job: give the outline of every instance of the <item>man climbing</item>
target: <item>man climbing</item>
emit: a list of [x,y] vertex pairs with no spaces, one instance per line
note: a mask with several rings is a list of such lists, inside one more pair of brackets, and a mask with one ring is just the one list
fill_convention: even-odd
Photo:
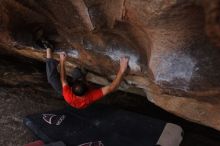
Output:
[[52,86],[58,93],[63,95],[65,101],[73,107],[80,109],[84,108],[96,101],[100,99],[104,96],[116,90],[119,86],[121,82],[125,72],[127,70],[128,64],[128,58],[124,57],[120,59],[120,68],[115,79],[112,82],[112,83],[104,87],[99,88],[95,89],[93,88],[89,88],[84,82],[84,76],[80,69],[76,67],[73,71],[72,75],[73,79],[73,85],[71,86],[67,83],[66,76],[65,68],[66,54],[61,52],[60,57],[60,77],[57,69],[58,61],[54,60],[52,54],[52,50],[46,46],[48,46],[49,45],[44,45],[46,49],[47,56],[46,57],[46,68],[48,81]]

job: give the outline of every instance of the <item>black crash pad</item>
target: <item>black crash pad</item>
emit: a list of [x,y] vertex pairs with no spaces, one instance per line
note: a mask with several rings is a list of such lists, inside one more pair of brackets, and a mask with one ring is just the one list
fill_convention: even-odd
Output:
[[74,109],[70,107],[60,110],[36,114],[28,116],[24,119],[24,123],[34,134],[45,142],[48,143],[56,141],[62,141],[68,146],[152,146],[156,144],[164,128],[166,123],[162,121],[148,117],[147,116],[135,113],[120,109],[116,109],[111,107],[107,107],[102,105],[93,105],[85,109],[81,110]]

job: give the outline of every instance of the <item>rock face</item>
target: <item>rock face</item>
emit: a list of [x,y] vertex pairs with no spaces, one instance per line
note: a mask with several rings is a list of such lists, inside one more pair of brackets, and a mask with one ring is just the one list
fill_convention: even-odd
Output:
[[[68,71],[76,65],[84,67],[90,71],[88,78],[89,80],[103,85],[108,83],[113,77],[118,68],[118,61],[121,55],[125,55],[130,57],[129,65],[130,69],[120,89],[140,94],[146,93],[148,99],[152,102],[164,109],[189,120],[203,124],[214,128],[220,131],[220,48],[220,0],[209,1],[205,0],[198,1],[194,0],[183,1],[179,0],[69,0],[0,0],[0,50],[2,53],[17,54],[41,60],[45,60],[45,51],[38,50],[34,40],[38,29],[42,27],[44,37],[52,41],[56,48],[58,53],[61,50],[66,51],[69,57],[67,67]],[[59,57],[56,52],[55,58]]]

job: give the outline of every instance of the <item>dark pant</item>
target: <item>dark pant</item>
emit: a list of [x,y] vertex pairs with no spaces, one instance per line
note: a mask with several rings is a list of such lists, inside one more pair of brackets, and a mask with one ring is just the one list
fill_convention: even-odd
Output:
[[[46,59],[46,67],[47,77],[48,81],[56,91],[58,93],[61,95],[62,95],[62,87],[60,79],[60,76],[57,70],[58,61],[55,60],[55,59],[49,58],[51,59]],[[74,68],[71,74],[73,82],[77,80],[78,79],[83,78],[85,76],[77,66],[76,68]]]
[[47,77],[48,81],[51,85],[56,91],[58,93],[61,95],[62,95],[62,84],[61,86],[60,76],[57,70],[58,61],[55,60],[50,58],[51,59],[46,59],[46,67]]

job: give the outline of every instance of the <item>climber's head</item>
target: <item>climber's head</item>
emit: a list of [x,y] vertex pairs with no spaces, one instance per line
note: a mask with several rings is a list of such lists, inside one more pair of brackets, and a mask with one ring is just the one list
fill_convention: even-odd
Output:
[[86,94],[84,93],[86,93],[88,89],[86,84],[84,83],[83,82],[83,81],[78,80],[74,82],[72,86],[72,90],[74,94],[78,96],[82,96]]

